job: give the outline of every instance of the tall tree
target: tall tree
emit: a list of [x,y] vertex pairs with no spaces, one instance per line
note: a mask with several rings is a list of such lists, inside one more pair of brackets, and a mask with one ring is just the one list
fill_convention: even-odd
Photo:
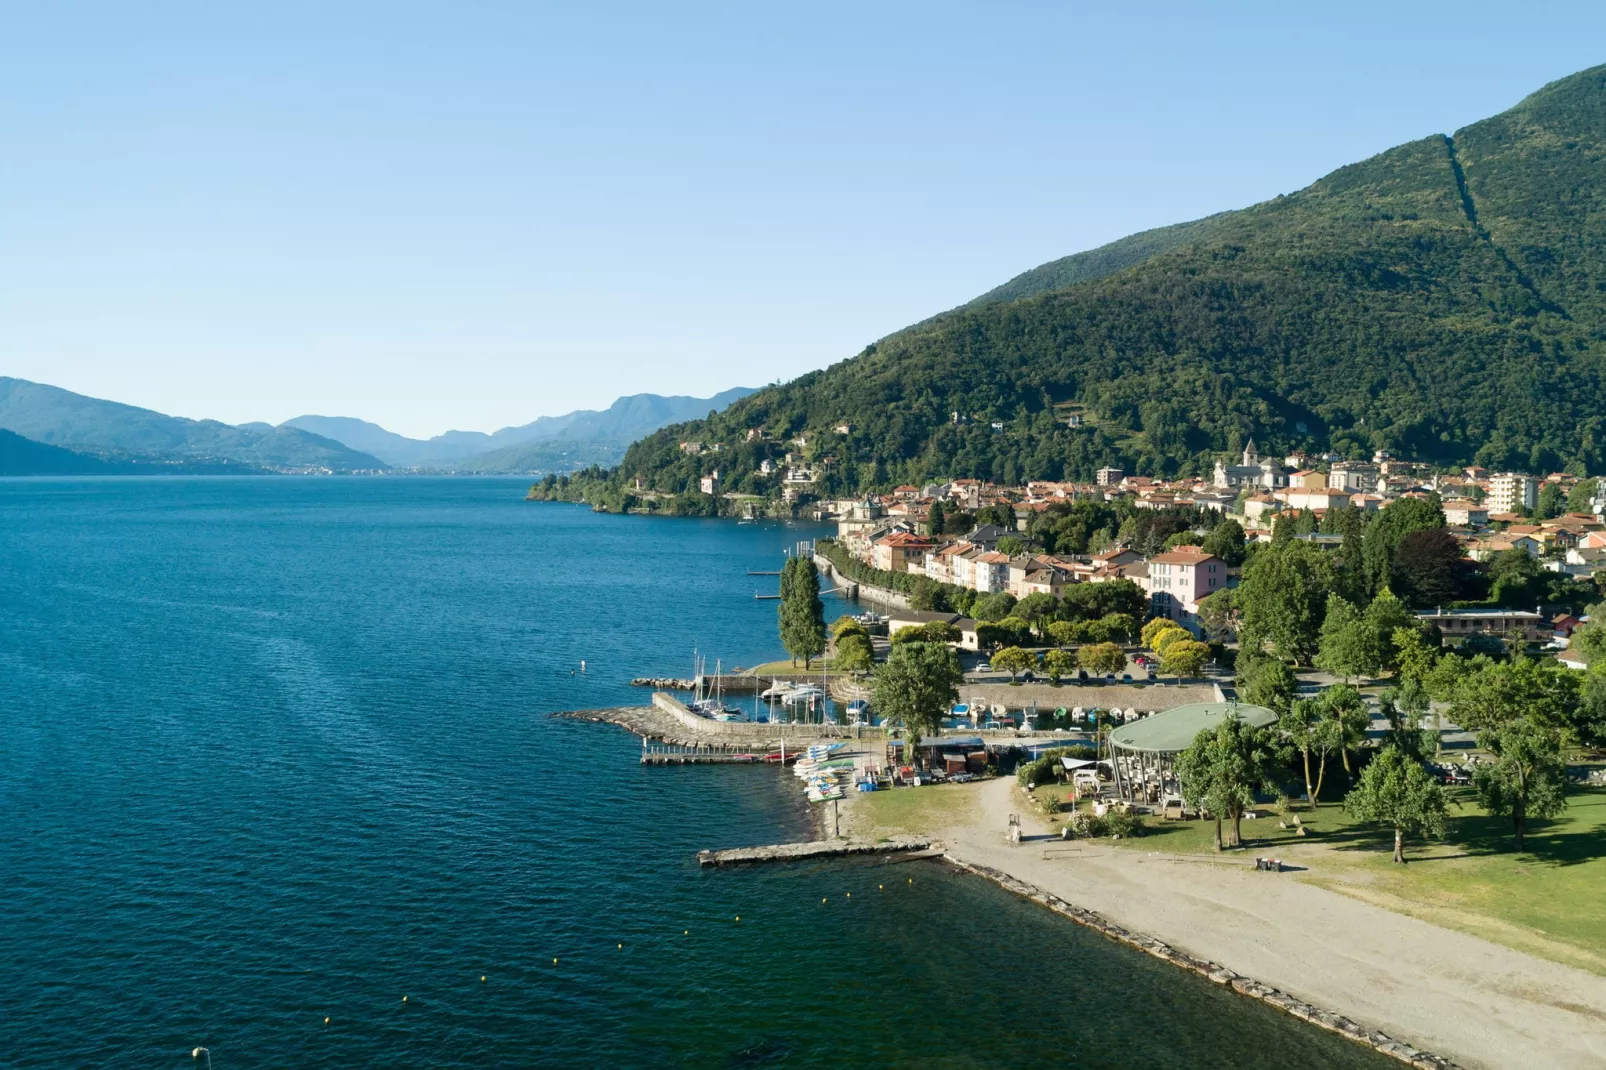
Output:
[[932,536],[943,535],[946,519],[943,501],[939,498],[933,502],[928,515],[928,533]]
[[1318,703],[1323,716],[1331,725],[1332,737],[1340,754],[1345,774],[1353,773],[1348,753],[1363,741],[1371,721],[1366,701],[1355,688],[1342,684],[1327,689],[1319,696]]
[[1399,498],[1380,510],[1369,523],[1365,533],[1362,550],[1364,569],[1370,591],[1374,594],[1390,583],[1394,555],[1401,541],[1413,531],[1445,527],[1443,512],[1436,499]]
[[1420,622],[1393,593],[1389,588],[1384,588],[1367,607],[1364,614],[1365,622],[1375,638],[1379,661],[1379,672],[1396,672],[1399,666],[1398,651],[1393,641],[1395,633],[1402,629],[1420,631]]
[[807,670],[813,658],[826,649],[826,634],[817,568],[811,559],[797,555],[787,560],[781,575],[781,599],[778,612],[780,639],[795,663],[801,657]]
[[1271,657],[1240,654],[1238,665],[1239,683],[1245,701],[1283,713],[1289,709],[1297,690],[1297,678],[1287,663]]
[[1195,678],[1203,675],[1204,668],[1209,659],[1210,649],[1207,644],[1189,638],[1169,643],[1161,657],[1160,670],[1163,674],[1183,678]]
[[1474,787],[1484,808],[1493,816],[1509,816],[1512,820],[1516,850],[1524,851],[1528,820],[1558,816],[1565,808],[1565,772],[1559,732],[1524,719],[1509,722],[1479,734],[1480,743],[1493,753],[1495,761],[1474,767]]
[[1204,729],[1177,758],[1176,769],[1185,797],[1212,814],[1215,824],[1215,846],[1218,851],[1223,849],[1222,818],[1232,819],[1234,846],[1242,843],[1240,822],[1243,812],[1253,804],[1256,790],[1270,786],[1275,758],[1268,733],[1232,716],[1227,716],[1213,729]]
[[1314,751],[1325,761],[1325,721],[1316,702],[1309,699],[1294,699],[1279,718],[1278,728],[1286,740],[1300,753],[1307,803],[1313,810],[1318,804],[1318,792],[1312,789],[1311,756]]
[[1381,653],[1379,637],[1375,628],[1354,605],[1337,593],[1328,595],[1326,611],[1320,634],[1319,649],[1315,659],[1316,666],[1342,678],[1346,683],[1355,676],[1375,676],[1381,667]]
[[1399,542],[1390,565],[1389,583],[1408,604],[1424,608],[1440,606],[1461,597],[1467,584],[1468,565],[1459,542],[1444,528],[1424,528],[1407,533]]
[[1538,493],[1534,517],[1539,520],[1551,519],[1560,515],[1563,510],[1565,502],[1558,485],[1547,481]]
[[1594,479],[1584,479],[1579,481],[1569,493],[1566,504],[1568,512],[1574,512],[1587,513],[1591,511],[1591,503],[1596,491],[1598,481]]
[[937,733],[941,719],[958,699],[958,687],[963,681],[963,674],[954,650],[946,645],[914,641],[893,647],[886,662],[876,671],[873,688],[873,702],[885,721],[903,725],[910,734],[912,748],[922,735]]
[[1247,562],[1238,592],[1241,647],[1254,653],[1268,645],[1279,657],[1306,664],[1316,652],[1328,594],[1334,585],[1332,569],[1322,550],[1307,542],[1295,541],[1264,547]]
[[1216,524],[1206,536],[1201,545],[1202,550],[1219,558],[1232,567],[1240,566],[1244,562],[1245,554],[1246,536],[1242,526],[1234,519],[1226,517]]
[[1344,809],[1361,820],[1381,824],[1391,829],[1394,835],[1393,862],[1404,864],[1403,845],[1406,836],[1443,837],[1446,821],[1446,802],[1443,790],[1426,772],[1419,761],[1392,745],[1385,747],[1365,768],[1357,785],[1345,798]]

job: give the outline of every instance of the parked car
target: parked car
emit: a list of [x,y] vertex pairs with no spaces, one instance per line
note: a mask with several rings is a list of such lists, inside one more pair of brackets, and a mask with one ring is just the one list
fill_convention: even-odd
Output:
[[1131,684],[1133,681],[1133,676],[1129,673],[1123,673],[1121,676],[1121,682],[1125,684]]

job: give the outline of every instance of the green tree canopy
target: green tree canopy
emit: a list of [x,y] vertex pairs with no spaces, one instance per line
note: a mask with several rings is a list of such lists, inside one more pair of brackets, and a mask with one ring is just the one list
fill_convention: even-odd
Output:
[[1316,666],[1347,681],[1356,676],[1376,676],[1381,669],[1382,657],[1380,638],[1376,629],[1353,604],[1338,594],[1329,594],[1315,662]]
[[874,662],[872,642],[869,636],[861,632],[851,632],[837,639],[835,647],[834,669],[848,672],[866,670],[872,668]]
[[1481,732],[1479,742],[1492,752],[1495,761],[1474,766],[1474,788],[1484,808],[1493,816],[1509,816],[1512,820],[1516,850],[1524,851],[1529,819],[1557,817],[1565,808],[1565,770],[1559,733],[1528,720],[1515,720]]
[[1427,773],[1419,762],[1394,746],[1386,746],[1368,764],[1355,788],[1345,798],[1344,809],[1361,820],[1380,824],[1391,830],[1394,837],[1393,862],[1404,864],[1403,845],[1406,836],[1440,838],[1444,835],[1446,820],[1446,802],[1443,790]]
[[1017,646],[1002,648],[992,655],[990,662],[994,669],[1008,671],[1012,678],[1036,665],[1036,656],[1032,652]]
[[1091,673],[1101,675],[1120,672],[1126,664],[1125,654],[1117,644],[1105,642],[1084,646],[1077,651],[1077,660],[1080,667]]
[[1169,643],[1161,656],[1160,670],[1163,674],[1184,678],[1198,677],[1203,675],[1205,666],[1209,659],[1210,649],[1207,645],[1189,638]]
[[1433,527],[1411,531],[1399,540],[1390,564],[1389,583],[1409,604],[1423,608],[1442,606],[1462,597],[1468,584],[1468,567],[1460,543],[1443,527]]
[[1057,683],[1062,678],[1073,674],[1077,667],[1077,661],[1075,656],[1072,652],[1057,648],[1045,652],[1043,659],[1043,667],[1052,680]]
[[1321,549],[1307,542],[1292,541],[1266,547],[1249,559],[1236,597],[1239,605],[1241,648],[1255,653],[1268,645],[1279,657],[1306,664],[1316,652],[1328,594],[1335,587],[1332,565]]
[[820,590],[818,570],[810,557],[790,557],[783,568],[781,579],[781,601],[779,607],[779,628],[782,644],[795,661],[801,658],[808,669],[812,659],[826,650],[826,634]]
[[886,661],[876,671],[873,688],[873,702],[885,721],[903,725],[911,734],[911,741],[938,731],[941,719],[958,699],[958,687],[963,681],[963,674],[954,650],[946,645],[930,643],[907,643],[893,647]]
[[984,595],[972,608],[971,615],[976,621],[999,621],[1011,615],[1016,605],[1016,598],[1005,590]]
[[1204,552],[1214,555],[1233,567],[1241,566],[1245,558],[1245,533],[1241,525],[1234,519],[1227,517],[1216,524],[1202,542],[1201,548]]
[[1215,822],[1215,847],[1223,850],[1222,818],[1232,819],[1234,845],[1242,842],[1240,823],[1243,812],[1253,804],[1256,790],[1271,788],[1275,766],[1275,752],[1268,732],[1250,726],[1236,717],[1226,717],[1213,729],[1203,729],[1190,745],[1177,756],[1176,768],[1184,797],[1211,814]]

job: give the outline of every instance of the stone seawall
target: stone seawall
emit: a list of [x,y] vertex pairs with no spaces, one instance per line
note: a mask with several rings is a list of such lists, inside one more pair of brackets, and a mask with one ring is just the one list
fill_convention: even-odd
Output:
[[856,581],[840,573],[832,562],[822,555],[815,553],[814,561],[821,574],[830,581],[833,586],[838,585],[855,590],[855,597],[872,601],[886,607],[905,610],[910,609],[909,598],[905,594],[881,587]]

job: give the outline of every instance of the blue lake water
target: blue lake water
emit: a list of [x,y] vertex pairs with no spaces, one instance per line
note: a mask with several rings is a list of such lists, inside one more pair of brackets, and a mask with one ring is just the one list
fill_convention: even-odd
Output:
[[521,483],[492,479],[163,479],[0,481],[0,1066],[185,1067],[204,1044],[218,1067],[752,1066],[781,1065],[1371,1067],[1389,1062],[1082,930],[984,883],[927,863],[884,868],[837,864],[700,873],[694,850],[806,837],[809,821],[793,779],[766,768],[641,768],[638,740],[615,728],[552,719],[551,711],[643,701],[632,675],[687,675],[694,647],[731,665],[778,656],[773,604],[752,599],[776,581],[745,570],[778,567],[782,548],[817,532],[808,526],[600,516],[579,507],[523,503]]

